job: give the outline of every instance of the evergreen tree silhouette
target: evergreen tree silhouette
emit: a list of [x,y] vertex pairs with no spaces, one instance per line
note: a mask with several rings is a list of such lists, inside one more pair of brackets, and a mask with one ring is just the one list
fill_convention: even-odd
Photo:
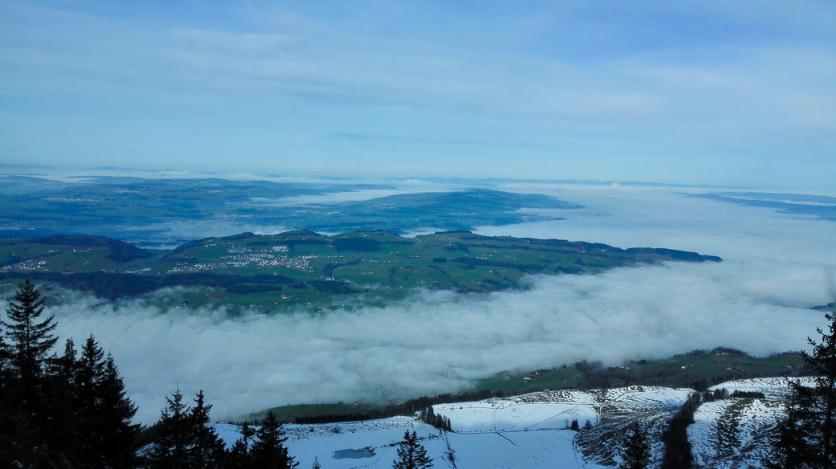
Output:
[[41,319],[44,311],[44,302],[34,285],[27,281],[20,285],[6,312],[7,319],[0,322],[6,334],[0,334],[0,442],[0,467],[37,468],[135,468],[138,426],[129,423],[136,409],[125,396],[124,387],[112,359],[104,360],[102,350],[91,335],[78,355],[73,340],[67,340],[62,355],[48,355],[57,340],[52,334],[55,324],[54,318]]
[[[10,360],[12,356],[11,354],[9,345],[6,342],[2,328],[0,327],[0,377],[5,378],[7,377],[6,371],[10,371]],[[3,326],[1,321],[0,321],[0,326]],[[5,383],[5,379],[4,380],[1,384]]]
[[650,450],[648,442],[639,422],[633,422],[630,427],[621,456],[624,461],[620,467],[624,469],[643,469],[647,467],[650,461]]
[[13,403],[17,401],[16,388],[14,381],[11,360],[12,355],[9,347],[5,340],[2,324],[0,322],[0,467],[12,467],[14,460],[18,459],[18,440],[20,436],[16,429],[16,418],[17,414]]
[[12,355],[12,364],[21,382],[24,391],[34,392],[35,382],[42,372],[48,353],[58,340],[52,333],[56,326],[54,316],[49,316],[44,319],[40,319],[45,307],[44,300],[35,285],[31,281],[27,280],[20,286],[7,310],[8,321],[2,321],[3,326],[7,329]]
[[78,371],[78,355],[74,341],[70,338],[65,341],[64,351],[62,355],[53,361],[53,372],[66,388],[74,388],[76,376]]
[[836,421],[836,364],[836,315],[827,312],[825,316],[829,323],[827,331],[817,328],[820,337],[818,341],[808,338],[813,353],[802,352],[806,367],[816,376],[814,388],[806,387],[795,381],[790,382],[792,393],[787,403],[787,417],[779,424],[772,454],[764,461],[767,466],[777,468],[829,468],[836,467],[836,430],[833,425]]
[[271,410],[256,432],[256,439],[251,450],[253,467],[268,469],[288,469],[297,467],[298,465],[294,458],[289,455],[287,449],[284,445],[287,438],[284,434],[282,426],[278,421]]
[[132,419],[136,413],[137,409],[134,403],[127,397],[125,387],[112,356],[108,354],[106,358],[100,385],[99,395],[101,400],[100,419],[101,424],[100,431],[102,435],[100,448],[105,466],[114,469],[122,469],[135,468],[137,461],[136,452],[138,448],[137,442],[140,429],[140,425],[132,423]]
[[425,448],[418,441],[416,432],[412,432],[406,431],[404,435],[403,440],[399,443],[397,451],[398,458],[393,463],[393,469],[426,469],[432,467],[432,459],[428,456]]
[[46,394],[47,381],[45,375],[49,352],[58,339],[52,333],[56,326],[53,315],[41,320],[45,305],[40,293],[33,283],[28,280],[20,284],[6,311],[7,320],[0,320],[0,324],[4,327],[7,341],[4,345],[7,357],[5,379],[6,401],[10,407],[3,411],[7,418],[5,431],[12,435],[8,446],[11,459],[24,467],[40,464],[55,464],[51,455],[56,452],[54,437],[55,427],[51,421]]
[[76,376],[78,369],[78,358],[73,339],[66,339],[62,355],[51,357],[45,365],[44,385],[42,389],[43,396],[38,397],[38,401],[42,403],[42,412],[47,417],[44,421],[44,427],[40,429],[38,439],[44,442],[52,449],[63,454],[75,466],[84,467],[78,456],[78,448],[81,435],[78,430],[77,423],[77,408],[75,400],[76,390]]
[[255,430],[251,426],[248,421],[244,421],[241,426],[241,438],[235,442],[231,450],[227,456],[226,462],[228,469],[244,469],[251,466],[250,455],[250,451],[252,444],[252,439],[255,434]]
[[836,313],[826,313],[826,318],[829,322],[828,332],[824,332],[821,328],[816,329],[820,337],[819,343],[809,338],[808,342],[814,348],[811,354],[804,354],[806,365],[817,376],[815,390],[819,400],[819,409],[821,413],[819,428],[821,432],[819,454],[821,464],[826,467],[836,467],[836,429],[834,425],[836,421],[836,383]]
[[76,452],[80,463],[93,467],[102,466],[103,462],[100,449],[103,443],[102,438],[101,406],[99,393],[104,369],[104,352],[91,334],[86,340],[81,352],[77,367],[77,372],[75,377],[74,396],[76,411],[75,425],[78,443]]
[[194,401],[195,403],[190,412],[191,438],[191,446],[189,449],[189,458],[193,468],[208,468],[218,466],[222,464],[225,449],[222,441],[212,427],[208,426],[210,422],[209,415],[212,406],[205,403],[205,398],[204,393],[201,389],[197,394]]
[[183,394],[178,390],[166,398],[167,404],[161,413],[161,417],[156,426],[156,433],[154,437],[153,444],[148,460],[151,468],[159,469],[174,468],[190,468],[188,454],[191,427],[190,410],[183,402]]
[[779,423],[774,441],[773,451],[764,461],[764,466],[776,469],[793,468],[816,468],[816,449],[810,444],[818,438],[818,432],[816,422],[819,418],[816,403],[815,389],[798,386],[792,393],[786,404],[787,415],[783,421]]

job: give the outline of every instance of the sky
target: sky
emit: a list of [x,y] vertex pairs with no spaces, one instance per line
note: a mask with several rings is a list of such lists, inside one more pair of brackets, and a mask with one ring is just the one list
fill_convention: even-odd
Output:
[[0,1],[0,163],[88,168],[106,166],[180,170],[243,171],[285,174],[609,179],[732,185],[833,193],[836,177],[836,3],[829,1],[788,1],[506,2],[480,1],[186,2]]

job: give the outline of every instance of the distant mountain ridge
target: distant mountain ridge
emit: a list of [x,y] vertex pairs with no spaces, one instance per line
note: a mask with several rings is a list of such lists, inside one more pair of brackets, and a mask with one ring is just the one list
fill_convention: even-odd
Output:
[[782,193],[738,192],[720,192],[716,193],[696,194],[695,197],[753,207],[771,208],[782,214],[797,215],[815,217],[823,220],[836,221],[836,197],[817,195]]
[[462,186],[442,190],[429,185],[423,193],[384,184],[366,184],[337,181],[317,183],[224,180],[220,179],[149,179],[102,177],[65,182],[34,178],[0,177],[0,238],[62,234],[95,235],[134,241],[152,247],[171,246],[205,236],[221,236],[243,231],[274,232],[290,229],[308,229],[332,233],[358,230],[381,229],[402,233],[424,230],[471,230],[475,227],[560,219],[559,210],[578,209],[580,205],[542,194],[528,194]]

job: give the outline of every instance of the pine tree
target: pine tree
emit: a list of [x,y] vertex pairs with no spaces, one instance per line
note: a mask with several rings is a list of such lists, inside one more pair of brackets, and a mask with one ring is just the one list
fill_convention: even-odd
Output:
[[321,466],[319,462],[318,463],[318,458],[315,458],[314,462],[312,466],[312,469],[321,469]]
[[102,463],[101,456],[102,438],[100,398],[99,394],[104,368],[104,352],[91,334],[84,343],[78,363],[74,386],[75,422],[78,445],[76,453],[80,464],[91,467],[101,467]]
[[298,465],[294,458],[289,455],[284,443],[287,440],[282,427],[271,410],[256,433],[256,438],[251,451],[253,466],[266,469],[289,469],[297,467]]
[[165,469],[174,467],[183,468],[189,467],[188,451],[191,426],[189,417],[190,409],[183,402],[183,395],[178,389],[171,396],[166,398],[167,403],[166,408],[162,410],[160,419],[156,426],[156,433],[154,437],[152,449],[148,459],[151,468]]
[[820,337],[820,343],[808,338],[809,343],[813,348],[812,354],[804,354],[805,362],[808,368],[817,376],[815,390],[820,402],[819,406],[821,413],[820,420],[819,463],[826,467],[836,467],[836,427],[834,429],[836,409],[836,313],[826,313],[826,319],[830,322],[827,333],[820,328],[816,329]]
[[31,281],[27,280],[19,286],[18,290],[7,310],[8,322],[1,321],[6,328],[12,351],[12,363],[20,379],[25,391],[32,391],[36,380],[42,373],[48,353],[58,339],[52,333],[56,326],[54,316],[50,316],[43,320],[39,320],[45,308],[44,301],[39,291]]
[[397,451],[398,457],[393,463],[393,469],[426,469],[432,467],[432,460],[427,454],[426,450],[421,443],[418,442],[417,435],[414,431],[411,433],[407,430],[404,435],[403,440],[399,443]]
[[240,441],[248,452],[251,446],[251,441],[255,434],[255,431],[249,423],[248,421],[244,421],[241,428],[241,433],[242,437]]
[[226,464],[229,469],[243,469],[251,466],[250,457],[251,440],[255,433],[251,425],[247,421],[243,421],[241,428],[241,438],[237,441],[235,443],[227,456]]
[[[12,354],[9,345],[6,343],[4,335],[2,332],[2,328],[0,328],[0,381],[0,385],[6,385],[8,379],[7,372],[10,372],[11,368],[11,362]],[[0,326],[3,324],[0,321]]]
[[807,388],[796,382],[790,382],[792,393],[787,403],[787,417],[778,427],[777,436],[774,442],[773,453],[765,463],[772,467],[825,468],[836,467],[836,429],[834,429],[836,415],[836,317],[832,312],[824,315],[829,322],[827,333],[818,327],[819,341],[807,339],[812,348],[812,353],[802,352],[805,360],[806,367],[816,375],[814,388]]
[[107,354],[99,391],[101,402],[100,429],[102,446],[100,448],[106,466],[115,469],[126,469],[136,467],[136,452],[138,448],[138,438],[140,426],[131,422],[138,408],[127,396],[123,381],[111,355]]
[[54,464],[52,443],[54,430],[46,396],[46,380],[44,375],[48,361],[48,353],[58,339],[51,333],[56,326],[53,315],[41,320],[44,309],[44,301],[34,284],[28,280],[21,284],[6,311],[7,320],[0,320],[0,325],[6,328],[6,343],[7,369],[4,377],[6,394],[4,401],[9,403],[10,408],[4,409],[5,431],[10,434],[9,451],[24,467],[40,464]]
[[570,429],[574,431],[579,431],[580,429],[577,419],[573,419],[570,426]]
[[[57,339],[51,333],[55,326],[54,318],[40,319],[44,309],[44,302],[36,288],[29,282],[24,282],[7,310],[8,321],[0,321],[8,330],[7,335],[12,344],[0,358],[0,467],[105,468],[116,469],[136,467],[135,455],[137,426],[129,424],[136,408],[125,398],[124,387],[111,359],[103,361],[103,352],[92,336],[87,340],[80,357],[72,340],[67,340],[62,355],[47,355]],[[109,419],[112,409],[118,409],[121,418]],[[122,456],[110,457],[114,453]]]
[[51,448],[63,448],[65,453],[73,459],[74,465],[82,467],[76,455],[81,435],[77,426],[76,379],[78,371],[78,358],[73,339],[66,339],[63,354],[52,359],[47,372],[44,389],[46,396],[43,400],[44,410],[49,417],[46,421],[46,426],[41,432],[41,438],[48,442]]
[[623,461],[621,467],[625,469],[643,469],[648,466],[650,458],[650,449],[645,435],[638,422],[634,422],[630,427],[621,456]]
[[78,365],[78,355],[76,350],[74,341],[70,338],[65,341],[64,353],[54,362],[55,367],[54,371],[69,389],[75,386],[75,381]]
[[816,398],[813,388],[800,387],[794,390],[786,405],[787,417],[778,425],[772,453],[764,461],[764,465],[773,469],[794,468],[815,468],[815,452],[810,443],[817,438],[815,425],[817,414],[815,402]]
[[191,462],[191,467],[198,468],[208,468],[220,466],[222,462],[224,454],[224,444],[213,428],[208,425],[210,423],[209,412],[212,406],[205,403],[205,398],[204,393],[201,389],[197,394],[194,401],[195,403],[190,412],[191,438],[192,444],[189,450],[189,458]]
[[11,363],[11,352],[4,339],[4,335],[0,326],[0,467],[12,467],[13,461],[18,459],[18,440],[20,435],[16,428],[16,407],[13,403],[17,401],[16,390]]

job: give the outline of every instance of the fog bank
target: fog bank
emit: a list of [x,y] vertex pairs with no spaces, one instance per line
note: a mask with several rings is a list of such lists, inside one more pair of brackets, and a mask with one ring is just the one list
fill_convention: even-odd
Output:
[[552,188],[550,193],[587,206],[570,219],[552,222],[481,228],[480,232],[600,241],[622,246],[636,245],[692,249],[725,257],[722,263],[664,265],[616,269],[600,275],[531,277],[528,290],[479,295],[457,295],[447,292],[416,292],[408,300],[382,307],[312,316],[304,312],[278,316],[250,315],[232,320],[221,311],[160,311],[125,301],[116,307],[85,297],[52,309],[60,319],[59,335],[82,339],[92,331],[115,356],[144,422],[156,420],[166,392],[179,388],[189,394],[202,387],[214,405],[215,418],[234,416],[280,404],[403,398],[464,388],[474,379],[501,371],[546,368],[585,359],[616,363],[628,358],[658,358],[699,348],[731,346],[756,355],[799,349],[822,321],[822,314],[808,308],[833,301],[836,223],[782,216],[771,211],[684,197],[668,191],[587,189]]
[[339,311],[315,317],[303,313],[273,317],[254,315],[232,320],[219,311],[170,312],[166,314],[125,303],[116,311],[113,306],[80,302],[54,308],[60,322],[60,335],[81,338],[92,331],[116,357],[145,421],[155,418],[163,401],[163,394],[178,387],[189,393],[203,387],[215,404],[216,416],[231,416],[283,403],[392,399],[462,388],[472,379],[505,370],[542,368],[583,359],[617,363],[626,358],[657,358],[692,349],[733,346],[755,355],[799,348],[821,321],[821,314],[807,309],[810,304],[826,302],[826,279],[819,270],[796,266],[789,272],[731,262],[723,264],[671,264],[664,266],[619,269],[600,275],[545,277],[532,279],[531,290],[471,297],[435,292],[416,294],[411,300],[385,307],[352,312]]

